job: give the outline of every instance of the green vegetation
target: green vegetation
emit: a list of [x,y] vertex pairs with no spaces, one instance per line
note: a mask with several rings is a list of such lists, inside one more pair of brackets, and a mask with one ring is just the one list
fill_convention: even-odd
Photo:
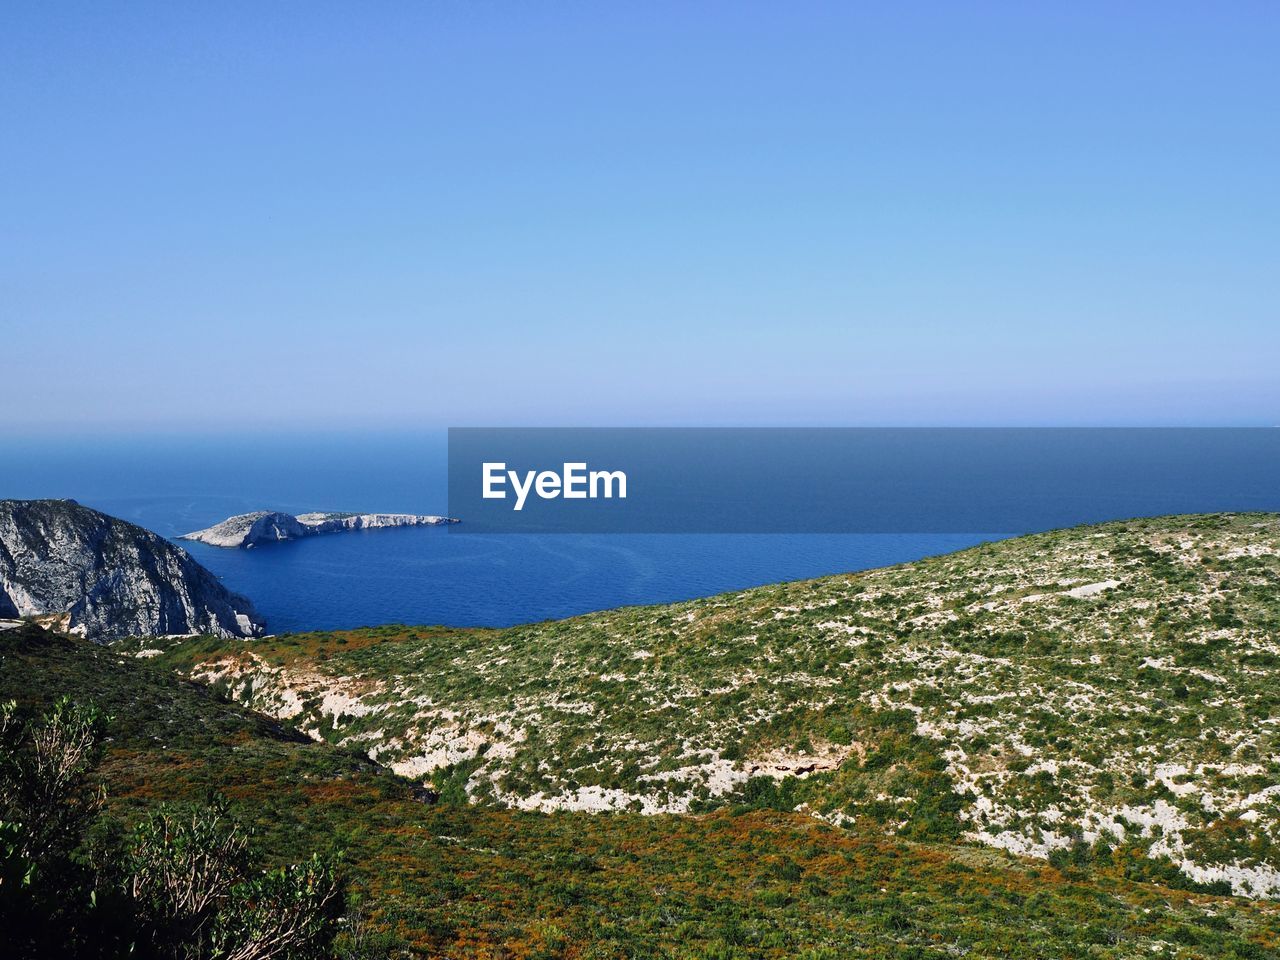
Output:
[[222,799],[180,810],[163,805],[144,816],[127,841],[112,837],[113,822],[97,822],[106,791],[90,781],[108,722],[95,708],[78,706],[63,697],[39,721],[21,714],[14,700],[0,705],[0,928],[8,957],[135,957],[162,960],[311,960],[330,956],[343,901],[341,885],[331,866],[318,859],[263,872],[252,868],[249,837],[229,818]]
[[[348,956],[647,958],[1267,958],[1280,956],[1280,904],[1241,887],[1274,869],[1276,650],[1280,526],[1274,516],[1153,520],[1025,538],[893,569],[498,631],[394,628],[237,641],[143,641],[106,649],[32,628],[0,634],[0,695],[31,714],[48,711],[64,690],[111,716],[99,771],[107,795],[101,816],[134,838],[214,791],[228,798],[224,813],[249,831],[266,869],[342,855],[350,902],[333,949]],[[1024,838],[1042,860],[992,848],[1008,835]],[[1116,830],[1086,831],[1090,813],[1114,817]],[[369,752],[413,775],[403,779],[368,759]],[[599,802],[604,814],[557,809]]]
[[539,813],[449,802],[426,803],[421,791],[344,748],[313,741],[147,662],[77,640],[32,629],[0,634],[0,697],[15,697],[25,712],[47,712],[57,691],[72,689],[113,717],[99,771],[107,793],[104,812],[130,834],[168,805],[197,802],[215,788],[229,799],[227,814],[250,831],[267,868],[275,868],[343,850],[352,900],[364,907],[348,911],[335,949],[357,957],[387,952],[437,957],[730,958],[1158,957],[1265,958],[1280,952],[1280,906],[1132,881],[1121,866],[1099,863],[1050,865],[964,844],[908,841],[868,824],[841,830],[804,814],[766,809],[721,810],[705,816]]
[[1153,872],[1253,896],[1280,896],[1280,522],[1273,515],[1213,515],[1124,522],[1030,536],[870,573],[773,586],[673,605],[625,609],[498,631],[403,627],[277,637],[250,644],[205,639],[134,646],[328,742],[367,753],[405,775],[481,804],[545,810],[703,812],[726,807],[803,808],[836,824],[862,823],[917,840],[971,839],[1015,852],[1074,862],[1145,854]]

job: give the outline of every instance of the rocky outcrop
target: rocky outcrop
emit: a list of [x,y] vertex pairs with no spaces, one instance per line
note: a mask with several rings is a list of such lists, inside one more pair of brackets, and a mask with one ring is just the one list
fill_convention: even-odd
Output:
[[126,636],[210,634],[226,637],[260,637],[266,630],[248,600],[225,589],[214,576],[180,548],[152,532],[67,500],[4,500],[0,502],[0,618],[32,617],[101,643]]
[[360,514],[333,512],[314,512],[294,516],[283,512],[261,511],[231,517],[211,527],[183,535],[180,539],[192,540],[219,547],[246,548],[269,542],[293,540],[312,535],[355,530],[413,526],[430,526],[457,523],[454,519],[439,516],[383,513]]
[[246,547],[268,542],[291,540],[307,535],[307,531],[297,518],[285,513],[261,511],[231,517],[211,527],[183,535],[179,539],[191,540],[222,547]]

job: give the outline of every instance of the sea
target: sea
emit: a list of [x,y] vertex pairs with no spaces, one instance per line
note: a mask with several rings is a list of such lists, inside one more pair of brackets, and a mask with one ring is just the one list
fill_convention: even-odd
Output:
[[[242,550],[182,541],[181,545],[234,591],[250,598],[272,632],[343,629],[397,623],[495,627],[566,617],[607,608],[683,600],[777,582],[859,570],[906,562],[1029,531],[1024,529],[923,534],[465,534],[465,516],[460,526],[390,529],[335,534]],[[0,498],[70,498],[170,538],[252,510],[447,513],[446,435],[444,431],[289,432],[285,433],[125,434],[7,438],[2,445]],[[1280,490],[1267,476],[1243,505],[1277,509]],[[1212,467],[1200,470],[1205,509],[1214,509]]]
[[[399,623],[462,626],[503,626],[565,617],[619,606],[677,601],[770,583],[889,565],[962,548],[999,534],[892,535],[464,534],[465,521],[456,528],[432,527],[355,531],[239,550],[183,541],[179,544],[231,589],[249,598],[273,632],[340,629]],[[69,498],[171,538],[252,510],[446,513],[446,448],[444,432],[392,432],[114,436],[11,439],[0,474],[0,498]]]

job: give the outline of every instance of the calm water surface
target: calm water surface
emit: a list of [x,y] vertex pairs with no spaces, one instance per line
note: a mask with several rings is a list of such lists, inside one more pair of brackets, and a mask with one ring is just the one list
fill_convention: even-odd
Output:
[[[965,547],[1000,535],[797,535],[467,536],[460,527],[352,532],[238,551],[183,542],[183,546],[234,590],[251,598],[274,632],[399,623],[499,626],[567,616],[624,605],[673,601],[769,583],[892,564]],[[69,497],[169,537],[207,526],[228,516],[257,509],[382,511],[445,513],[445,450],[443,433],[129,438],[29,439],[9,443],[0,471],[0,497]]]

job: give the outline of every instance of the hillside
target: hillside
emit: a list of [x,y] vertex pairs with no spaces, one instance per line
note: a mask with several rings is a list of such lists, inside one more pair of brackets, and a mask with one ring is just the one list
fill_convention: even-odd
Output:
[[0,634],[0,700],[16,697],[25,708],[44,709],[63,691],[98,704],[114,717],[104,775],[112,815],[129,821],[162,800],[200,799],[211,788],[230,796],[236,816],[254,827],[259,845],[276,861],[297,860],[312,851],[343,850],[353,890],[367,901],[372,924],[399,937],[399,953],[436,957],[747,958],[1063,958],[1264,958],[1280,951],[1280,905],[1198,893],[1127,879],[1135,863],[1050,866],[963,844],[911,842],[856,825],[842,830],[803,814],[739,809],[701,817],[538,813],[466,804],[455,780],[435,804],[425,803],[409,784],[344,748],[308,740],[285,726],[220,699],[214,690],[174,678],[166,669],[110,649],[29,627]]
[[1024,537],[893,568],[770,587],[666,606],[627,609],[504,630],[398,628],[278,637],[247,645],[205,640],[150,644],[144,652],[331,742],[362,751],[403,774],[497,807],[538,810],[669,812],[704,811],[740,803],[807,812],[834,824],[864,826],[915,839],[965,839],[1017,853],[1079,863],[1138,856],[1172,861],[1191,878],[1253,896],[1280,896],[1280,520],[1274,514],[1149,519]]
[[41,616],[58,622],[63,628],[98,641],[147,634],[209,634],[234,637],[261,635],[265,628],[248,600],[225,589],[216,577],[179,548],[155,533],[68,500],[0,500],[0,618]]

